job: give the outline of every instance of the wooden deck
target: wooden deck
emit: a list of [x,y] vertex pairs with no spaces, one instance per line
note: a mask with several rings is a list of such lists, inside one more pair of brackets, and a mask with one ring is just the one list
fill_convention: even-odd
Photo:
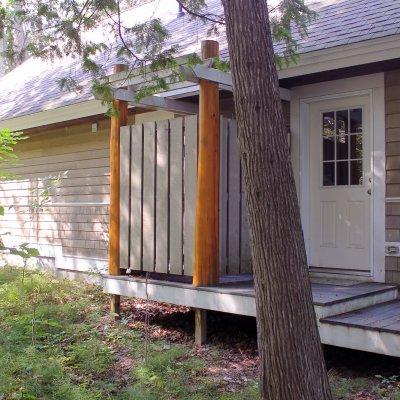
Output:
[[[163,288],[173,288],[177,292],[188,290],[194,293],[215,293],[240,297],[254,297],[255,293],[253,281],[247,278],[237,279],[234,277],[222,277],[221,284],[213,286],[195,287],[189,283],[155,279],[148,279],[146,284],[146,278],[134,276],[115,276],[103,275],[105,292],[111,293],[111,283],[114,282],[114,288],[120,291],[132,287],[126,294],[118,293],[130,297],[142,297],[140,292],[135,293],[135,287],[139,288],[145,285],[150,289],[150,298]],[[327,307],[346,302],[383,294],[397,290],[397,286],[378,283],[360,283],[348,285],[338,285],[318,283],[312,283],[312,288],[313,302],[315,306]]]
[[[400,303],[397,286],[378,283],[361,283],[345,285],[313,283],[312,288],[313,302],[322,343],[332,345],[396,356],[400,357]],[[146,280],[140,277],[120,276],[112,277],[106,274],[103,278],[103,285],[105,292],[129,297],[146,299],[197,308],[250,316],[256,316],[254,284],[250,279],[222,279],[222,283],[218,286],[196,287],[187,283],[164,281],[150,279]]]

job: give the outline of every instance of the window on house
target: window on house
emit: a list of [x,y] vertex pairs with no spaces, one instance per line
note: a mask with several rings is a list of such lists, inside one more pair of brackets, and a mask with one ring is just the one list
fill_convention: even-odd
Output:
[[326,112],[322,114],[322,182],[323,186],[339,186],[362,185],[363,174],[362,162],[363,164],[363,132],[362,109],[359,108],[341,110]]

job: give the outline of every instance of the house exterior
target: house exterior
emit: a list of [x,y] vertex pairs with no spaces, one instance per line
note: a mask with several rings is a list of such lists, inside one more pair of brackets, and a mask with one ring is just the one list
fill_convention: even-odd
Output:
[[[290,91],[290,103],[286,100],[285,107],[290,129],[291,152],[303,221],[303,226],[311,269],[314,274],[348,275],[355,279],[365,279],[382,282],[400,282],[400,268],[397,264],[400,239],[400,135],[400,78],[399,5],[395,2],[379,1],[370,7],[359,1],[320,2],[313,5],[318,14],[317,20],[311,24],[309,36],[300,41],[300,63],[279,71],[280,85]],[[25,178],[19,182],[9,182],[2,185],[3,199],[14,207],[2,222],[4,229],[11,229],[10,237],[44,245],[51,262],[73,269],[105,267],[107,256],[108,156],[108,120],[103,116],[105,108],[92,97],[86,77],[77,71],[80,81],[87,84],[80,93],[61,92],[56,80],[78,67],[73,62],[50,64],[36,60],[29,60],[1,79],[0,110],[0,127],[26,131],[30,138],[17,147],[21,164],[11,169]],[[177,40],[186,37],[181,53],[190,53],[199,48],[201,39],[206,38],[207,27],[171,12],[167,23]],[[28,203],[40,193],[34,178],[44,179],[44,185],[57,186],[51,179],[61,179],[56,188],[40,218],[44,219],[39,227],[34,220],[23,221],[23,233],[15,223],[28,216]],[[173,113],[160,112],[140,113],[132,107],[129,120],[136,123],[173,117]],[[331,128],[324,140],[323,154],[318,132],[321,112]],[[223,33],[218,38],[222,56],[227,57],[227,46]],[[235,113],[228,97],[224,111],[226,115]],[[188,87],[179,97],[192,96],[197,89]],[[350,231],[345,227],[344,214],[352,221]],[[337,125],[337,152],[336,156],[333,124]],[[210,2],[210,9],[216,11],[219,2]],[[340,206],[336,198],[346,199]]]
[[[400,3],[391,1],[340,0],[336,1],[321,0],[312,4],[319,17],[310,25],[308,37],[300,39],[300,62],[278,71],[286,122],[311,277],[328,281],[390,283],[400,283]],[[110,120],[104,116],[105,108],[90,93],[87,76],[81,73],[72,59],[53,64],[31,59],[0,79],[0,127],[23,131],[30,137],[17,146],[16,151],[20,158],[19,164],[8,168],[19,177],[1,184],[1,201],[10,207],[0,224],[6,243],[28,242],[38,247],[43,263],[68,273],[104,270],[107,266],[109,187],[109,142]],[[240,183],[240,161],[226,169],[228,179],[236,164],[237,214],[227,211],[227,221],[237,221],[239,241],[227,239],[229,259],[223,272],[229,275],[247,274],[252,270],[249,264],[232,267],[233,252],[240,247],[239,258],[249,254],[244,205]],[[167,25],[173,33],[171,40],[181,44],[180,58],[199,50],[201,41],[206,38],[207,26],[175,13],[165,16]],[[166,110],[150,111],[136,105],[128,109],[128,125],[136,126],[145,135],[146,129],[167,123],[170,130],[172,121],[180,118],[180,112]],[[174,86],[165,96],[184,102],[196,100],[199,88],[195,82]],[[220,96],[221,114],[232,133],[234,114],[232,93],[221,86]],[[73,70],[83,86],[82,92],[61,92],[56,80]],[[224,306],[219,310],[253,315],[253,306],[236,303],[231,293],[222,293],[236,307]],[[121,288],[118,282],[110,282],[106,288],[110,293],[138,295],[143,288]],[[229,58],[225,35],[221,32],[214,39],[219,41],[221,57]],[[163,295],[154,299],[180,303],[170,286]],[[220,10],[219,1],[209,1],[210,11]],[[136,127],[124,132],[132,143]],[[214,295],[209,290],[204,296],[205,302]],[[129,265],[124,265],[129,270],[144,269]],[[142,210],[142,232],[146,229]],[[141,149],[146,155],[146,145],[143,140]],[[134,193],[131,186],[128,195],[130,200]],[[186,302],[189,306],[200,307],[197,303]],[[186,275],[178,268],[176,275]],[[126,237],[133,238],[130,229]],[[355,308],[343,308],[343,313]]]

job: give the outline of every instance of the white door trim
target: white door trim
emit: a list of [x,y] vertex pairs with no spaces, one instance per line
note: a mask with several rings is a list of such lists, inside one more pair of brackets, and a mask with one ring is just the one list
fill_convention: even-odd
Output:
[[[371,273],[343,274],[343,277],[357,276],[378,282],[383,282],[385,278],[385,163],[385,121],[384,90],[383,86],[377,88],[343,92],[319,96],[309,97],[299,99],[299,175],[299,196],[304,235],[307,253],[310,251],[310,214],[308,209],[310,193],[309,170],[310,170],[309,141],[310,111],[310,105],[318,101],[339,99],[363,95],[368,95],[370,99],[370,123],[372,128],[371,137],[371,155],[372,193],[371,220],[372,218],[371,240],[372,246],[371,251],[372,269]],[[340,273],[334,277],[341,277]]]

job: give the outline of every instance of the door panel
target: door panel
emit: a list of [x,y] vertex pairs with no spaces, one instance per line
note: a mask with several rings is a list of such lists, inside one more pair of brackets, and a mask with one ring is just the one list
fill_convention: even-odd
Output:
[[365,228],[364,218],[365,212],[365,207],[363,202],[359,201],[349,201],[347,206],[348,210],[347,218],[348,222],[347,227],[347,246],[350,248],[356,248],[360,249],[364,248],[365,244],[365,234],[364,236]]
[[336,247],[336,213],[337,215],[336,202],[334,201],[321,201],[320,205],[321,207],[321,247]]
[[371,271],[371,234],[372,230],[371,199],[371,138],[369,100],[369,96],[358,96],[344,99],[318,102],[310,106],[310,201],[309,205],[310,227],[310,245],[309,264],[313,267],[330,268],[348,270]]

